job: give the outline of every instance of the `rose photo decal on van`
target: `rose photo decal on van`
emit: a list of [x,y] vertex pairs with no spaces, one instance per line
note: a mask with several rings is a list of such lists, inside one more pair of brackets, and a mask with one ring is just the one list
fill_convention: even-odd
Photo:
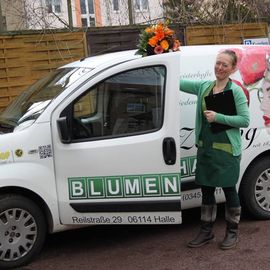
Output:
[[265,122],[265,125],[269,134],[270,134],[270,53],[267,57],[267,68],[265,72],[264,78],[262,84],[262,88],[263,96],[260,107],[261,109],[264,113],[263,118]]
[[[256,91],[256,95],[258,99],[259,103],[258,105],[263,114],[260,117],[260,122],[265,126],[268,133],[270,136],[270,51],[269,46],[259,46],[261,47],[253,46],[246,46],[242,49],[236,48],[233,49],[237,55],[238,59],[238,70],[241,77],[241,82],[238,80],[233,80],[236,84],[240,85],[243,90],[247,96],[248,102],[254,102],[253,98],[251,96],[251,92]],[[251,115],[254,116],[251,111]]]

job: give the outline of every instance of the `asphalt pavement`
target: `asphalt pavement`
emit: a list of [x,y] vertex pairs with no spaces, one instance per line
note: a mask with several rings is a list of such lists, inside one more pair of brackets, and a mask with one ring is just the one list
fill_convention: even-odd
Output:
[[77,230],[58,233],[48,236],[45,246],[41,254],[30,264],[20,269],[23,270],[87,270],[91,269],[98,270],[189,270],[197,269],[218,270],[270,270],[270,221],[260,221],[252,220],[247,217],[243,217],[240,224],[240,239],[237,248],[231,250],[225,251],[219,249],[219,244],[223,239],[225,230],[224,211],[224,206],[220,205],[218,209],[218,217],[214,228],[216,238],[214,242],[200,248],[193,249],[186,246],[186,243],[197,233],[200,216],[199,209],[187,210],[183,212],[183,224],[179,225],[145,225],[97,226]]

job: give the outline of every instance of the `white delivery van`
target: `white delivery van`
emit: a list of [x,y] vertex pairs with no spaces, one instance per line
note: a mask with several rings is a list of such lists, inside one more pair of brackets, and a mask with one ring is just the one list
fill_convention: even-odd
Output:
[[[267,110],[262,110],[261,103],[269,91],[262,88],[270,77],[266,57],[270,51],[270,46],[247,47],[236,46],[205,46],[181,47],[181,51],[146,57],[135,55],[135,51],[120,52],[87,58],[67,65],[56,70],[30,87],[12,102],[0,115],[0,269],[10,268],[27,263],[42,247],[46,234],[87,225],[116,224],[172,224],[181,223],[181,210],[199,206],[201,201],[201,192],[194,183],[194,174],[196,166],[196,150],[194,133],[196,97],[179,91],[179,79],[208,80],[215,80],[213,69],[216,56],[219,51],[226,48],[232,48],[237,51],[244,65],[239,65],[239,71],[233,76],[248,89],[250,98],[251,125],[242,131],[243,147],[239,188],[243,206],[256,218],[270,218],[270,137],[267,126]],[[222,203],[224,199],[221,188],[216,190],[217,200]],[[251,69],[242,69],[249,66],[250,61]]]

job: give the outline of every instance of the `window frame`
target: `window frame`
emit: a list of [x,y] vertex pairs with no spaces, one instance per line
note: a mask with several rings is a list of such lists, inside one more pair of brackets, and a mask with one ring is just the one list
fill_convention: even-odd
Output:
[[[149,1],[147,0],[134,0],[134,8],[135,12],[144,12],[149,10]],[[144,8],[143,1],[146,1],[146,8]]]
[[119,12],[119,0],[114,0],[112,1],[113,7],[113,11],[117,13]]
[[[82,93],[75,99],[60,113],[60,117],[67,117],[68,128],[70,132],[71,139],[69,143],[76,143],[92,141],[97,141],[111,139],[115,139],[136,136],[143,135],[156,132],[162,128],[164,124],[165,102],[166,95],[167,73],[167,67],[162,64],[157,64],[159,65],[154,65],[138,67],[116,73],[100,81],[93,85]],[[105,135],[101,136],[84,138],[74,139],[72,135],[72,121],[74,117],[74,106],[83,96],[88,95],[90,91],[95,89],[99,85],[103,83],[113,77],[117,76],[126,72],[130,72],[134,70],[149,68],[156,68],[161,66],[164,70],[164,79],[163,86],[161,92],[162,96],[160,106],[161,104],[161,112],[160,110],[161,117],[160,124],[158,127],[146,130],[134,132],[118,134]],[[100,98],[98,95],[96,104],[100,102],[98,99]],[[102,116],[104,120],[104,113]],[[104,112],[104,107],[102,109]]]
[[[87,27],[92,27],[90,26],[95,26],[96,24],[95,10],[94,1],[92,0],[92,3],[93,13],[90,13],[90,7],[89,2],[90,0],[80,0],[80,7],[82,2],[83,1],[85,8],[85,13],[82,13],[81,11],[81,22],[82,20],[83,19],[87,21],[87,26]],[[84,26],[83,27],[83,23],[82,23],[83,28],[84,27],[86,27],[86,26]]]
[[[62,11],[62,0],[46,0],[45,3],[47,10],[47,11],[49,14],[52,13],[60,14]],[[59,10],[56,9],[60,8],[59,9]]]

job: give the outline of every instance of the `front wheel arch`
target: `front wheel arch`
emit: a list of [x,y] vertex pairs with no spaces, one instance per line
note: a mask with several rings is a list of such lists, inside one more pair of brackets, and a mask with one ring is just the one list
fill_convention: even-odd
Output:
[[5,187],[0,189],[0,196],[16,195],[20,195],[27,198],[31,200],[39,206],[43,213],[46,219],[47,230],[49,233],[53,232],[53,226],[54,226],[53,222],[53,218],[50,210],[48,206],[44,200],[37,194],[32,191],[31,190],[20,187],[12,186],[8,186],[10,187]]

